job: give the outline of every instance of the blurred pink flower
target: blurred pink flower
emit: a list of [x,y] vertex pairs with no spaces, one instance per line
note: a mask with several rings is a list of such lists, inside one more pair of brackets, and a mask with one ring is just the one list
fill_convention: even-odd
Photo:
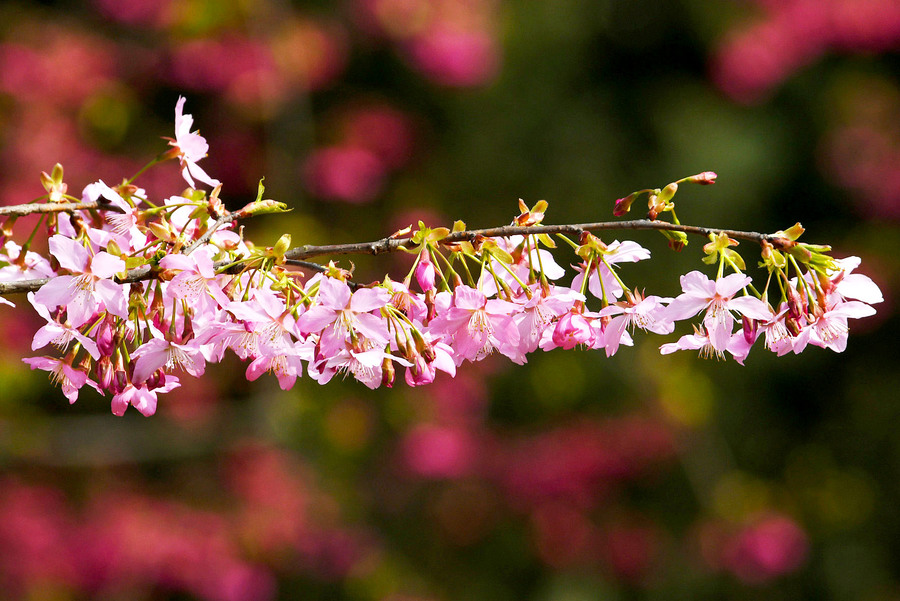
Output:
[[357,204],[371,202],[380,192],[385,174],[385,165],[372,151],[356,147],[329,147],[314,151],[307,159],[303,167],[304,178],[312,193],[323,198]]
[[404,462],[411,472],[419,476],[430,478],[458,478],[471,472],[474,467],[479,448],[475,438],[469,431],[459,428],[424,424],[416,427],[405,436],[402,445]]
[[484,31],[457,31],[451,28],[437,28],[413,39],[408,46],[409,57],[415,67],[438,84],[454,87],[470,87],[484,85],[490,82],[498,72],[500,60],[499,51],[493,37]]
[[735,101],[753,103],[762,100],[776,87],[802,67],[817,60],[829,49],[851,52],[881,52],[900,46],[900,5],[894,0],[787,0],[783,2],[756,1],[765,8],[762,18],[745,24],[726,34],[712,60],[712,78],[721,89]]
[[410,117],[405,113],[386,104],[374,104],[356,108],[345,116],[343,127],[343,143],[348,146],[362,148],[372,151],[390,169],[400,168],[412,158],[415,140],[414,126]]
[[808,553],[809,544],[806,533],[794,520],[785,515],[774,513],[762,517],[730,539],[722,550],[725,567],[741,580],[749,584],[763,584],[775,578],[794,571],[803,564]]

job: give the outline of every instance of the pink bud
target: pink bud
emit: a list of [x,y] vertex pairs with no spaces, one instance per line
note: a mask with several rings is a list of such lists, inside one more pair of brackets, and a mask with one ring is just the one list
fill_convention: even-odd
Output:
[[787,299],[789,310],[789,314],[792,318],[796,319],[805,314],[805,309],[803,300],[799,292],[792,286],[788,286],[786,290]]
[[592,338],[592,334],[589,322],[582,314],[573,311],[569,311],[560,318],[557,323],[552,336],[553,343],[562,348],[567,349],[571,349],[580,344],[587,344]]
[[758,328],[759,322],[744,315],[742,318],[742,326],[744,338],[747,343],[752,345],[755,341],[758,333]]
[[690,177],[685,180],[690,183],[694,183],[702,185],[711,185],[716,182],[717,174],[711,171],[706,171],[699,174]]
[[613,216],[622,216],[629,212],[632,203],[636,197],[636,193],[633,193],[625,197],[617,199],[613,211]]
[[427,250],[423,250],[419,257],[419,261],[415,272],[415,276],[418,283],[423,292],[427,292],[435,289],[435,271],[434,266],[430,259],[430,254]]
[[115,378],[113,383],[110,389],[113,394],[119,394],[124,391],[127,387],[128,383],[128,379],[126,373],[120,369],[115,372]]

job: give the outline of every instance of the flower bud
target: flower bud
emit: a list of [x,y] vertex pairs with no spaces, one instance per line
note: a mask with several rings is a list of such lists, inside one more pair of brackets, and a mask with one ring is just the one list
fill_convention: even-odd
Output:
[[674,196],[677,191],[678,187],[677,183],[674,182],[667,185],[657,196],[657,202],[668,204]]
[[792,337],[798,337],[802,330],[802,327],[798,319],[792,316],[788,315],[785,320],[785,326],[787,330],[788,330]]
[[592,336],[589,322],[581,313],[574,310],[570,310],[557,321],[552,337],[553,343],[557,346],[566,349],[571,349],[580,344],[586,344],[591,340]]
[[264,199],[251,202],[236,212],[236,218],[246,218],[246,217],[272,213],[280,213],[287,212],[291,210],[286,203],[280,202],[270,199]]
[[148,377],[146,384],[148,390],[153,390],[161,387],[165,385],[166,379],[165,373],[161,367]]
[[125,371],[121,370],[116,370],[114,380],[111,386],[111,390],[114,394],[118,394],[122,392],[127,388],[128,384],[128,377]]
[[613,213],[614,216],[622,216],[629,212],[631,205],[639,193],[633,193],[625,197],[617,199],[614,206]]
[[388,388],[392,388],[395,375],[395,371],[393,363],[389,357],[385,357],[382,364],[382,379],[381,384]]
[[798,319],[805,314],[805,309],[803,300],[799,292],[792,286],[788,286],[786,290],[788,307],[789,309],[789,315],[795,319]]
[[283,258],[286,252],[290,249],[291,243],[291,235],[286,233],[282,235],[276,243],[273,249],[274,256],[279,259]]
[[746,342],[751,345],[755,342],[758,332],[759,322],[744,315],[742,318],[742,325],[743,335]]
[[421,290],[424,292],[435,289],[435,269],[430,257],[430,252],[425,248],[420,254],[418,263],[416,267],[415,276]]
[[717,174],[711,171],[706,171],[699,174],[686,178],[682,181],[689,183],[693,183],[703,185],[711,185],[716,182]]

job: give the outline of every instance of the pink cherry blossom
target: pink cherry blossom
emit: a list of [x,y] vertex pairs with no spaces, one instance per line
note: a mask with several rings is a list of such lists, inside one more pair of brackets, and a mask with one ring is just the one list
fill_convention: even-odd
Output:
[[318,303],[310,308],[297,319],[297,327],[302,334],[321,333],[320,345],[323,353],[330,355],[345,348],[348,341],[354,336],[362,336],[370,340],[374,345],[384,348],[387,344],[390,337],[384,320],[369,312],[379,310],[387,304],[390,299],[389,293],[382,288],[362,288],[352,293],[347,284],[334,278],[324,277],[319,280],[319,291],[316,299]]
[[677,321],[691,317],[706,309],[703,324],[716,351],[725,351],[733,332],[735,319],[731,311],[756,319],[768,319],[769,313],[765,304],[759,299],[749,296],[733,298],[736,293],[751,282],[751,278],[743,274],[735,273],[713,281],[697,270],[680,277],[683,292],[669,304],[665,316],[669,321]]
[[514,319],[518,328],[521,341],[520,345],[523,352],[532,352],[538,348],[546,331],[557,318],[569,312],[577,302],[584,302],[586,297],[570,288],[549,286],[546,290],[538,284],[531,285],[532,297],[526,300],[522,306],[522,312],[515,315]]
[[124,249],[137,249],[146,245],[147,238],[138,227],[138,210],[126,202],[120,195],[101,180],[99,180],[83,188],[82,199],[86,202],[97,202],[100,198],[104,198],[121,212],[108,211],[104,217],[112,229],[111,233],[115,235],[120,246]]
[[674,323],[665,317],[665,302],[672,300],[651,295],[646,297],[634,299],[613,304],[601,310],[598,314],[603,317],[612,317],[606,327],[604,348],[608,357],[616,353],[620,343],[630,327],[632,331],[636,327],[659,334],[668,334],[674,330]]
[[859,318],[874,315],[875,311],[872,307],[859,301],[837,302],[826,310],[817,309],[815,313],[809,316],[810,322],[797,337],[793,347],[794,353],[799,353],[809,344],[831,349],[836,352],[843,352],[846,348],[849,331],[848,318]]
[[453,357],[454,351],[448,344],[441,342],[435,342],[430,345],[430,354],[434,356],[430,361],[421,353],[417,354],[413,362],[406,368],[405,379],[409,386],[418,386],[432,383],[435,379],[437,370],[443,371],[452,377],[456,376],[456,364]]
[[[47,259],[32,251],[27,251],[24,258],[21,257],[22,247],[11,240],[7,240],[3,247],[3,252],[0,252],[0,262],[9,263],[0,268],[0,281],[9,282],[31,279],[49,278],[56,275]],[[4,301],[8,304],[13,305],[8,301]]]
[[[598,267],[592,266],[588,282],[588,289],[597,298],[604,298],[604,290],[608,298],[619,298],[624,292],[622,286],[609,269],[616,264],[624,262],[636,262],[650,258],[650,252],[635,242],[631,241],[620,242],[616,240],[609,244],[603,258],[605,262],[601,262]],[[582,265],[577,268],[579,272],[572,282],[571,289],[581,290],[586,266]]]
[[677,342],[664,344],[660,348],[661,354],[665,355],[673,353],[679,350],[699,350],[701,357],[710,358],[724,359],[726,351],[730,353],[741,366],[748,355],[751,346],[745,338],[742,331],[729,336],[728,340],[723,349],[715,347],[711,336],[701,327],[695,329],[695,333],[683,336]]
[[881,291],[872,279],[865,275],[852,272],[859,266],[862,260],[858,257],[852,256],[844,259],[835,260],[838,270],[832,277],[832,282],[834,286],[834,292],[842,299],[851,299],[872,305],[884,301]]
[[196,131],[190,132],[193,122],[192,115],[183,113],[183,108],[186,100],[183,96],[178,98],[175,111],[175,139],[169,144],[177,149],[179,161],[182,167],[182,176],[192,188],[196,187],[194,178],[212,187],[220,185],[220,181],[209,176],[202,168],[198,166],[197,162],[207,156],[209,148],[207,141]]
[[[591,327],[591,321],[585,316],[581,310],[573,308],[560,317],[556,324],[552,337],[553,345],[565,349],[571,349],[581,345],[592,346],[597,340],[596,336],[597,332]],[[547,347],[542,347],[547,351]]]
[[135,360],[132,382],[139,384],[145,382],[153,373],[162,368],[167,370],[180,369],[196,377],[204,374],[206,361],[196,340],[181,344],[168,339],[158,330],[151,327],[152,338],[130,354]]
[[[316,367],[321,371],[318,375],[313,374],[319,383],[325,383],[338,373],[351,374],[359,381],[371,389],[379,387],[383,382],[384,377],[383,368],[386,360],[399,362],[401,365],[410,366],[409,362],[386,353],[383,349],[373,348],[362,350],[357,350],[353,348],[344,348],[333,355],[322,359]],[[388,387],[392,383],[388,382]]]
[[115,283],[110,279],[117,273],[125,271],[125,261],[104,251],[97,252],[92,257],[83,246],[74,240],[61,235],[55,235],[49,239],[50,252],[57,258],[61,267],[77,275],[61,276],[52,279],[35,294],[35,301],[49,309],[65,306],[69,323],[74,327],[78,327],[85,323],[98,310],[105,310],[121,318],[127,318],[126,286]]
[[82,371],[71,366],[71,357],[62,360],[44,356],[23,358],[23,361],[31,366],[31,369],[42,369],[50,372],[50,378],[52,383],[60,385],[64,394],[71,404],[77,400],[79,391],[86,383],[99,391],[99,387]]
[[166,298],[169,305],[172,299],[179,299],[185,302],[197,312],[205,312],[212,311],[219,307],[228,305],[230,301],[224,293],[216,275],[212,258],[215,251],[208,247],[201,247],[189,255],[179,254],[167,255],[160,260],[159,264],[161,268],[178,272],[176,276],[171,280],[166,288]]
[[521,350],[519,332],[511,315],[520,312],[520,307],[512,303],[498,299],[488,299],[481,291],[464,285],[456,286],[453,295],[453,305],[429,323],[432,334],[448,336],[447,341],[456,351],[455,361],[459,366],[463,360],[480,361],[496,350],[517,362],[524,362],[524,355]]
[[122,417],[130,404],[144,416],[149,417],[155,414],[157,407],[157,394],[168,392],[181,385],[177,376],[167,375],[163,386],[150,390],[145,383],[127,386],[123,391],[113,396],[111,403],[112,414]]
[[35,301],[34,293],[29,292],[27,298],[39,315],[48,322],[35,333],[32,343],[32,351],[52,344],[60,351],[65,352],[73,340],[78,342],[96,361],[100,356],[96,341],[84,335],[76,328],[67,323],[62,323],[53,319],[45,306]]
[[769,318],[760,322],[759,329],[765,333],[765,346],[771,351],[777,354],[777,356],[782,356],[792,351],[794,347],[794,338],[791,334],[786,325],[785,320],[788,310],[787,304],[783,304],[777,313],[770,310],[770,314]]

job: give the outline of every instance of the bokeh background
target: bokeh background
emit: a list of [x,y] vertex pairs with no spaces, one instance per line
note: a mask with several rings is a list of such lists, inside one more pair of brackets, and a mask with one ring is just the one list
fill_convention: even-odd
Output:
[[[610,360],[597,352],[559,351],[532,355],[524,368],[489,359],[422,389],[369,390],[350,381],[319,386],[307,378],[285,393],[268,377],[249,385],[238,362],[226,362],[162,398],[156,417],[112,417],[107,400],[84,392],[75,406],[23,364],[36,323],[26,311],[0,310],[0,600],[182,600],[589,601],[733,599],[900,600],[900,373],[897,368],[900,207],[900,4],[895,0],[556,0],[547,3],[522,0],[97,0],[0,3],[0,202],[13,205],[42,195],[38,174],[61,161],[71,192],[96,179],[119,182],[165,148],[179,94],[212,147],[203,167],[224,182],[223,197],[235,208],[252,199],[263,175],[269,196],[290,204],[294,212],[248,224],[249,236],[263,244],[288,231],[297,244],[374,240],[421,218],[437,226],[461,218],[474,228],[507,223],[517,212],[516,199],[550,201],[549,223],[608,219],[615,198],[708,169],[720,173],[714,188],[683,188],[678,199],[682,222],[771,232],[802,221],[808,241],[833,244],[837,256],[858,255],[886,295],[877,316],[853,323],[849,346],[843,355],[816,348],[778,359],[756,348],[745,367],[683,354],[661,357],[658,339],[643,337]],[[677,275],[702,266],[699,240],[676,255],[655,232],[634,235],[655,258],[622,271],[628,283],[665,296],[678,294]],[[164,165],[139,180],[151,193],[169,196],[184,188],[175,165]],[[361,280],[405,271],[402,257],[354,260]]]

